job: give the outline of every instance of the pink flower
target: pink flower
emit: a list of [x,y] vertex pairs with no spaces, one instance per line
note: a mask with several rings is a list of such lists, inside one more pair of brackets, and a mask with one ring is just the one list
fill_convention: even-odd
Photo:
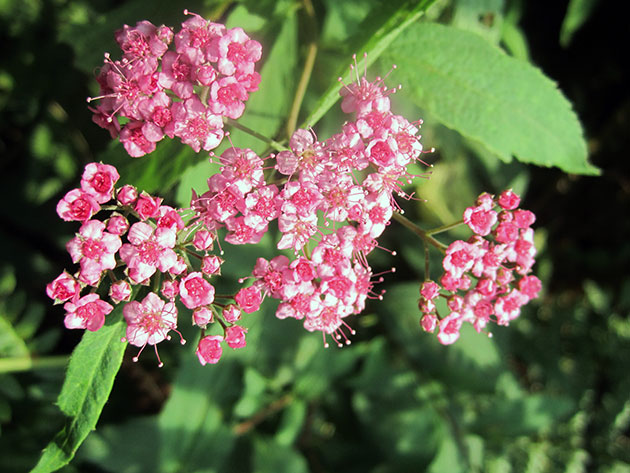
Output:
[[114,185],[119,178],[119,174],[114,166],[98,163],[90,163],[85,166],[81,181],[81,189],[94,197],[96,201],[101,204],[106,202],[113,198]]
[[223,128],[223,122],[220,116],[213,114],[200,100],[195,94],[192,97],[184,101],[173,104],[172,110],[173,118],[175,122],[174,135],[179,137],[183,143],[192,147],[195,152],[199,152],[202,148],[207,151],[214,149],[219,145],[224,135]]
[[240,289],[235,296],[235,301],[244,312],[250,314],[258,310],[261,304],[262,300],[260,289],[254,286],[249,287]]
[[205,280],[201,272],[193,272],[180,281],[179,290],[179,294],[183,304],[190,309],[194,309],[198,307],[210,305],[214,300],[215,289],[209,282]]
[[175,230],[168,228],[160,228],[155,230],[150,225],[143,222],[136,222],[130,229],[127,238],[130,243],[123,244],[119,252],[121,259],[128,265],[128,274],[131,280],[136,283],[142,283],[152,276],[158,268],[162,272],[168,272],[177,262],[177,256],[173,250],[176,239]]
[[194,310],[193,315],[193,324],[198,326],[204,328],[210,323],[213,322],[213,313],[211,309],[205,306],[203,306]]
[[248,99],[248,95],[244,86],[233,76],[229,76],[212,83],[210,94],[211,101],[209,105],[213,113],[235,119],[239,118],[243,113],[245,106],[244,102]]
[[535,276],[531,275],[532,276],[524,276],[518,283],[518,288],[520,292],[526,296],[530,300],[538,297],[538,293],[542,290],[542,284],[540,280]]
[[201,266],[201,270],[204,274],[211,275],[216,274],[220,274],[220,270],[221,266],[224,261],[221,257],[214,255],[210,255],[203,258]]
[[127,123],[121,130],[119,139],[127,152],[132,157],[141,157],[156,150],[156,142],[160,140],[161,138],[156,139],[152,136],[147,137],[143,132],[144,121],[133,120]]
[[148,345],[154,345],[168,338],[168,332],[177,328],[177,310],[175,304],[170,302],[166,303],[156,294],[151,292],[144,298],[142,302],[134,301],[127,303],[123,309],[123,314],[127,323],[126,338],[128,342],[135,346],[142,347]]
[[96,213],[100,210],[100,206],[94,197],[81,189],[73,189],[66,194],[59,202],[56,209],[59,216],[66,221],[84,221],[88,220]]
[[74,263],[80,262],[81,267],[79,280],[86,284],[96,286],[104,269],[113,269],[116,265],[115,254],[121,247],[122,243],[119,236],[104,231],[106,225],[102,222],[97,220],[90,220],[82,225],[77,235],[67,243],[66,247],[71,256]]
[[107,231],[112,234],[120,236],[124,235],[128,231],[129,227],[129,223],[127,219],[123,216],[119,214],[112,214],[112,216],[108,219],[107,224]]
[[469,207],[464,211],[463,218],[465,224],[467,224],[474,233],[481,236],[485,236],[489,234],[497,220],[497,212],[491,209],[484,208],[484,206],[478,206],[476,207]]
[[503,209],[510,210],[516,209],[520,203],[520,197],[516,194],[510,189],[502,192],[498,199],[498,203]]
[[133,205],[139,196],[135,187],[131,185],[125,185],[119,189],[116,196],[118,201],[123,205]]
[[510,243],[515,242],[518,237],[518,227],[514,223],[507,221],[503,221],[498,225],[494,231],[495,236],[496,240],[500,243]]
[[162,199],[158,197],[153,197],[145,192],[142,193],[135,203],[135,209],[138,213],[141,220],[146,220],[150,218],[154,218],[158,217],[161,203]]
[[101,300],[97,294],[88,294],[77,301],[76,303],[70,302],[65,303],[64,308],[66,312],[64,323],[67,329],[73,329],[82,328],[91,331],[98,331],[104,324],[105,320],[105,316],[113,310],[113,306]]
[[53,281],[47,285],[46,290],[47,295],[57,303],[65,302],[72,298],[76,297],[80,292],[80,283],[65,271]]
[[433,333],[438,324],[438,320],[436,316],[432,314],[427,313],[422,317],[421,321],[421,325],[424,331],[429,333]]
[[439,328],[438,339],[440,343],[444,345],[448,345],[454,343],[459,338],[462,321],[460,314],[453,311],[450,315],[439,321]]
[[222,314],[225,321],[229,323],[233,323],[241,318],[241,310],[235,304],[230,304],[223,308]]
[[254,73],[254,64],[260,59],[262,50],[260,43],[250,39],[241,28],[233,28],[216,41],[210,45],[210,53],[218,58],[218,68],[221,73],[228,76],[236,74],[242,75]]
[[115,303],[119,303],[123,301],[129,301],[131,294],[131,287],[129,283],[125,280],[121,280],[114,283],[110,286],[109,295],[110,299]]
[[206,230],[198,230],[195,234],[193,240],[193,244],[197,250],[202,251],[212,249],[213,241],[213,234]]
[[207,363],[216,364],[222,356],[222,349],[221,342],[224,338],[220,336],[206,336],[200,340],[196,351],[199,361],[202,365],[206,365]]
[[246,346],[246,341],[245,334],[247,333],[247,329],[237,325],[226,328],[225,335],[225,340],[229,347],[235,349],[242,348]]
[[520,228],[523,229],[529,228],[535,221],[536,218],[532,211],[519,209],[513,212],[514,220],[515,225]]
[[433,281],[427,280],[421,285],[420,290],[420,294],[425,298],[429,300],[433,300],[435,298],[439,295],[439,285]]
[[173,301],[179,293],[179,283],[175,280],[166,279],[162,282],[161,293],[164,297],[171,301]]

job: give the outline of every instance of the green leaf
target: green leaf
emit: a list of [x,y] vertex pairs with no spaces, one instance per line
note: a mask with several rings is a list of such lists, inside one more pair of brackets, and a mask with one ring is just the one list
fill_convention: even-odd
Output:
[[593,10],[597,4],[599,0],[570,0],[565,17],[562,24],[560,34],[560,43],[563,47],[567,47],[570,43],[574,35],[579,29],[588,19]]
[[492,440],[498,445],[503,444],[507,438],[538,433],[542,430],[548,428],[555,423],[558,423],[575,408],[574,401],[567,397],[553,396],[545,394],[532,394],[525,397],[516,399],[501,399],[495,398],[491,405],[487,405],[479,414],[472,430],[479,433],[486,440]]
[[[367,53],[366,67],[370,66],[397,37],[410,25],[421,17],[428,8],[433,4],[436,0],[421,0],[417,2],[409,1],[396,8],[396,4],[387,3],[385,7],[385,13],[381,10],[372,13],[362,25],[366,24],[372,27],[360,28],[359,36],[349,42],[357,46],[355,50]],[[319,100],[301,127],[306,128],[314,126],[335,103],[339,98],[340,85],[336,79]],[[347,70],[341,77],[346,84],[354,79],[354,71]]]
[[533,66],[508,56],[475,34],[437,24],[421,23],[410,26],[389,49],[386,58],[398,65],[396,77],[401,79],[416,104],[432,113],[439,121],[469,138],[479,142],[507,162],[513,154],[520,161],[548,167],[554,166],[571,173],[596,175],[600,171],[587,162],[587,152],[581,126],[569,103],[554,83]]
[[262,439],[256,439],[254,442],[254,466],[253,471],[264,473],[305,473],[309,471],[306,461],[303,457],[292,448],[275,443]]
[[102,410],[109,397],[115,377],[120,367],[126,346],[121,340],[125,331],[125,325],[122,319],[122,306],[118,306],[108,317],[107,324],[96,332],[86,332],[72,354],[63,386],[58,399],[58,406],[67,417],[66,424],[44,450],[37,465],[33,468],[32,473],[52,472],[69,463],[86,437],[95,427]]
[[158,471],[167,473],[204,471],[212,468],[216,471],[223,471],[222,466],[234,443],[235,436],[224,420],[228,407],[238,396],[242,385],[236,381],[239,377],[236,364],[224,354],[226,358],[216,365],[201,366],[195,355],[190,351],[184,357],[172,394],[159,416],[158,425],[160,442]]
[[[276,25],[279,31],[273,45],[269,50],[265,49],[264,64],[261,70],[261,80],[258,91],[253,93],[247,103],[244,115],[237,121],[266,137],[274,137],[277,133],[285,118],[291,104],[291,95],[298,76],[295,71],[297,66],[297,18],[295,12],[285,17],[281,24]],[[232,139],[236,146],[243,148],[250,148],[260,154],[267,148],[267,144],[235,128],[231,133]],[[222,149],[230,144],[224,143]]]

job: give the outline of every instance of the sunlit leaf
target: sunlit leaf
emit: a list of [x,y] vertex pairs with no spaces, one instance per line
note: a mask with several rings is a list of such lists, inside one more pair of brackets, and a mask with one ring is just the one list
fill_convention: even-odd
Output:
[[387,52],[385,56],[399,66],[395,76],[404,84],[407,94],[421,107],[427,109],[441,122],[465,136],[481,143],[507,162],[514,156],[521,161],[547,167],[556,166],[567,172],[585,174],[598,174],[598,169],[587,163],[587,151],[581,126],[570,104],[554,84],[535,67],[506,55],[475,34],[442,25],[429,23],[418,23],[411,26],[401,35]]

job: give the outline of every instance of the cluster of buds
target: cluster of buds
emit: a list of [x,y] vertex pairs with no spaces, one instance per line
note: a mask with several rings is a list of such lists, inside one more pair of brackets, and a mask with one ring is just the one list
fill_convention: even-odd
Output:
[[[192,322],[204,332],[208,324],[217,321],[223,334],[205,337],[197,348],[201,363],[216,363],[221,355],[221,342],[232,348],[244,347],[246,329],[237,324],[242,312],[254,312],[261,303],[260,290],[246,288],[233,295],[234,303],[215,301],[215,290],[209,279],[219,274],[223,260],[220,256],[210,253],[213,248],[213,235],[193,221],[185,224],[183,217],[187,212],[161,204],[162,199],[137,190],[129,185],[115,188],[119,175],[114,166],[92,162],[85,167],[80,188],[69,191],[56,207],[59,215],[63,220],[83,222],[78,232],[66,245],[73,262],[80,265],[75,275],[65,271],[47,286],[47,294],[58,303],[64,303],[66,328],[79,328],[95,331],[102,327],[114,304],[125,302],[123,313],[127,326],[125,341],[142,348],[170,339],[169,332],[177,332],[177,299],[192,312]],[[130,301],[134,286],[152,288],[141,301]],[[93,217],[102,211],[110,211],[103,221]],[[108,292],[108,301],[101,299],[98,288]]]
[[[118,137],[131,157],[140,157],[156,149],[156,144],[166,136],[170,138],[177,137],[196,151],[216,149],[223,137],[223,117],[235,119],[241,116],[249,93],[258,90],[260,76],[253,68],[261,56],[261,45],[247,36],[241,28],[226,29],[224,25],[208,21],[195,14],[184,13],[191,15],[177,34],[168,26],[157,27],[147,21],[140,22],[134,27],[125,26],[116,32],[115,37],[123,52],[121,60],[113,61],[108,53],[97,79],[100,85],[100,96],[88,100],[100,99],[99,104],[91,109],[94,113],[93,120],[100,126],[109,130],[113,138]],[[174,42],[174,52],[168,48]]]
[[276,315],[280,318],[292,317],[302,321],[307,331],[321,331],[327,347],[326,335],[330,335],[339,346],[350,343],[344,329],[354,332],[343,320],[347,316],[362,312],[367,298],[382,298],[382,293],[372,292],[373,284],[383,279],[373,273],[365,257],[378,246],[376,240],[389,224],[394,211],[399,210],[393,194],[411,198],[401,188],[414,177],[407,172],[408,163],[419,161],[423,150],[417,134],[419,122],[414,124],[391,112],[388,95],[397,89],[388,89],[378,77],[373,83],[357,75],[356,82],[342,88],[342,111],[353,114],[354,120],[344,123],[341,132],[324,141],[318,141],[312,131],[299,129],[290,138],[290,148],[266,159],[275,159],[273,182],[265,178],[264,160],[248,149],[230,148],[220,156],[221,172],[208,179],[209,190],[193,199],[192,206],[205,226],[215,231],[224,226],[227,230],[225,241],[232,244],[257,243],[266,232],[270,223],[276,219],[280,235],[276,248],[293,250],[293,259],[283,255],[269,261],[259,258],[252,272],[253,286],[261,289],[264,295],[280,300]]
[[[531,211],[519,209],[520,197],[510,190],[505,190],[497,198],[485,193],[479,196],[475,206],[467,208],[463,215],[463,221],[475,234],[467,241],[457,240],[450,244],[446,250],[443,265],[445,271],[440,280],[440,284],[430,280],[425,281],[420,288],[419,308],[423,314],[421,325],[426,332],[433,332],[438,326],[438,339],[443,344],[452,344],[459,338],[460,328],[464,322],[471,323],[478,332],[482,332],[492,319],[499,325],[506,325],[520,315],[521,307],[536,297],[541,289],[541,282],[537,277],[529,274],[533,265],[536,252],[534,244],[534,233],[531,227],[536,217]],[[438,314],[435,302],[438,297],[445,297],[450,314],[442,317]]]

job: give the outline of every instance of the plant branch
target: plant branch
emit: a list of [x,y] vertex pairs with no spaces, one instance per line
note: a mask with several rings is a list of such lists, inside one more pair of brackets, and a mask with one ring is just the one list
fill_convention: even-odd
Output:
[[251,430],[268,417],[281,410],[289,404],[293,400],[293,396],[290,394],[286,394],[264,407],[248,419],[234,426],[232,431],[237,435],[243,435]]
[[289,149],[280,143],[263,135],[248,127],[239,123],[233,119],[224,117],[225,123],[246,133],[266,143],[271,147],[277,151],[284,151]]
[[393,218],[397,221],[420,237],[424,242],[433,246],[443,253],[445,253],[445,251],[448,246],[440,242],[434,238],[427,232],[422,229],[417,225],[405,217],[401,213],[393,213]]
[[29,357],[0,358],[0,373],[18,372],[53,368],[64,368],[67,364],[69,360],[69,356],[52,356],[50,357],[33,358]]
[[427,235],[433,235],[447,231],[457,227],[465,223],[461,220],[454,223],[446,225],[441,226],[426,232]]
[[317,34],[317,22],[315,12],[311,0],[303,0],[303,4],[307,19],[307,29],[309,40],[307,47],[307,52],[301,76],[297,86],[292,105],[289,114],[286,126],[287,137],[290,138],[297,126],[297,122],[299,113],[310,77],[312,73],[318,49]]

